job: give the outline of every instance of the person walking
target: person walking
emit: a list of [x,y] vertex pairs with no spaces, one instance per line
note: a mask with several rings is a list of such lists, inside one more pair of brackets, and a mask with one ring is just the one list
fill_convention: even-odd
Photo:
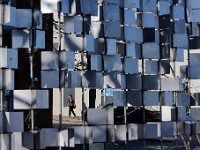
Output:
[[72,112],[75,117],[76,115],[74,111],[75,107],[76,109],[76,105],[72,95],[71,93],[68,97],[69,109],[69,117],[71,117],[71,114]]

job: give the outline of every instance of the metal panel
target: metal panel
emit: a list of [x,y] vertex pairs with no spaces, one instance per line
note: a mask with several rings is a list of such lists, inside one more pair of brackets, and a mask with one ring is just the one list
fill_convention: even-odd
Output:
[[160,133],[161,135],[160,130],[160,123],[148,123],[146,124],[145,125],[145,132],[146,130],[145,134],[145,138],[148,139],[155,139],[161,136]]
[[12,7],[9,5],[1,5],[0,8],[1,13],[3,13],[0,17],[2,22],[0,23],[6,26],[16,27],[17,18],[16,7]]
[[157,13],[157,0],[145,0],[141,1],[143,2],[143,12],[150,12]]
[[160,57],[160,51],[158,43],[150,42],[148,43],[146,43],[142,44],[142,56],[143,58],[152,59],[159,59]]
[[114,4],[119,5],[120,4],[120,0],[104,0],[104,2]]
[[171,28],[170,27],[170,14],[166,14],[168,15],[163,15],[159,16],[159,29]]
[[[143,34],[144,40],[143,38],[144,42],[155,42],[157,37],[155,37],[160,35],[157,33],[159,33],[157,30],[154,29],[156,28],[143,28]],[[161,30],[160,32],[162,32]],[[158,34],[157,36],[156,34],[157,34]],[[160,39],[159,40],[160,42]]]
[[84,144],[85,142],[84,143],[85,133],[85,127],[83,126],[75,126],[73,127],[74,129],[74,134],[75,140],[75,144]]
[[187,12],[188,16],[186,17],[188,17],[188,21],[191,22],[200,22],[200,18],[199,13],[200,13],[200,9],[191,9],[193,10],[188,10]]
[[60,137],[60,142],[59,146],[64,147],[74,147],[75,145],[75,144],[74,129],[64,129],[66,130],[61,130],[59,135]]
[[141,58],[141,45],[137,43],[131,42],[127,42],[126,45],[126,56],[128,56],[136,58]]
[[126,138],[126,134],[127,130],[126,125],[115,125],[115,141],[126,141],[127,139]]
[[126,92],[122,90],[114,90],[113,95],[113,105],[116,106],[126,106]]
[[105,55],[104,58],[104,70],[107,71],[122,71],[122,70],[121,55],[118,54],[114,55]]
[[116,39],[106,39],[106,46],[107,50],[106,48],[106,54],[109,55],[115,55],[117,50],[117,43]]
[[0,67],[7,68],[17,69],[18,67],[18,50],[16,49],[10,49],[4,48],[0,48],[0,58],[1,56],[0,63]]
[[56,128],[44,128],[40,130],[44,130],[45,133],[46,131],[46,138],[45,139],[47,148],[48,147],[54,147],[59,146],[58,143],[58,129]]
[[113,22],[109,21],[105,21],[104,24],[104,32],[106,37],[112,37],[110,38],[114,37],[112,38],[116,37],[114,38],[120,37],[120,33],[121,35],[120,30],[120,22],[118,21]]
[[140,0],[125,0],[123,1],[124,3],[124,8],[140,8],[141,7],[140,2]]
[[167,106],[172,106],[173,104],[173,93],[171,92],[162,92],[161,95],[161,101],[162,105]]
[[74,16],[74,32],[79,33],[81,33],[83,28],[83,21],[82,16]]
[[190,36],[200,36],[200,31],[198,22],[191,22],[191,27],[190,31],[191,29],[190,33],[191,32]]
[[103,10],[104,19],[107,20],[115,20],[116,21],[117,20],[118,22],[119,18],[119,6],[115,5],[103,5],[103,8],[104,12]]
[[182,6],[173,6],[173,18],[176,19],[185,19],[185,16],[184,13],[185,15],[184,11],[184,7]]
[[128,57],[124,58],[124,72],[127,73],[133,74],[134,73],[138,73],[139,72],[138,67],[138,59],[134,58],[131,58]]
[[200,70],[199,65],[191,65],[187,68],[189,68],[188,73],[189,78],[192,79],[199,79],[200,77]]
[[177,93],[177,99],[175,100],[177,100],[176,104],[178,105],[176,106],[190,106],[190,93]]
[[200,1],[198,0],[191,0],[187,1],[187,8],[190,9],[199,9],[200,7]]
[[170,74],[170,66],[171,68],[170,64],[170,60],[166,60],[162,59],[159,61],[159,73],[162,74]]
[[107,130],[106,126],[93,126],[92,129],[92,142],[95,143],[100,143],[107,142],[107,133],[106,132]]
[[59,56],[61,57],[59,58],[60,64],[60,68],[63,69],[74,69],[75,65],[74,62],[75,64],[75,55],[73,51],[61,51]]
[[103,76],[101,72],[90,71],[86,71],[86,72],[82,74],[82,87],[93,88],[102,88],[103,86]]
[[185,33],[185,35],[187,31],[186,28],[186,22],[183,18],[183,20],[174,20],[174,32],[178,34],[178,33],[180,34],[183,33],[181,34]]
[[[103,6],[102,5],[97,5],[95,7],[92,7],[92,9],[96,8],[96,10],[94,10],[95,11],[95,14],[91,16],[91,22],[95,22],[95,21],[101,21],[102,19],[103,14],[102,11],[104,10],[102,8]],[[93,14],[93,11],[92,14]],[[97,7],[97,8],[96,8]]]
[[200,120],[200,115],[196,115],[200,113],[200,106],[192,106],[190,110],[190,112],[191,120],[194,121]]
[[177,107],[177,112],[178,112],[177,116],[177,120],[180,121],[186,121],[186,107]]
[[97,38],[99,39],[95,39],[94,44],[94,48],[95,52],[93,53],[98,54],[104,54],[105,52],[105,40],[102,38]]
[[161,1],[157,4],[160,4],[158,5],[158,9],[159,15],[171,14],[170,13],[170,3],[166,1]]
[[151,13],[142,13],[142,25],[143,27],[152,28],[153,27],[158,28],[158,17],[154,15],[156,14]]
[[41,71],[41,87],[44,88],[58,88],[59,86],[59,72],[57,71]]
[[159,92],[155,91],[144,91],[143,94],[143,101],[144,101],[143,105],[146,106],[155,106],[159,105]]
[[146,60],[145,61],[145,73],[148,74],[158,74],[158,61]]
[[162,113],[161,111],[162,117],[162,121],[176,121],[176,108],[174,107],[166,106],[162,106],[162,110],[161,108]]
[[58,0],[53,0],[55,1],[49,0],[41,0],[41,3],[40,4],[42,13],[56,13],[57,11],[57,4]]
[[49,70],[58,69],[58,53],[55,51],[42,51],[41,54],[41,69],[44,70]]
[[128,124],[128,140],[130,141],[134,140],[143,139],[144,137],[144,125],[142,124]]
[[69,35],[65,35],[64,38],[64,45],[63,49],[67,49],[65,50],[70,51],[82,50],[83,49],[82,45],[83,46],[82,42],[83,44],[83,38],[80,36],[75,35],[77,34],[71,34]]
[[14,109],[30,109],[32,106],[33,105],[32,101],[32,97],[31,90],[14,90]]
[[182,82],[181,78],[161,78],[161,91],[181,91],[183,87],[182,86]]
[[39,109],[48,109],[49,107],[49,91],[47,90],[37,90],[33,90],[33,93],[35,91],[36,93],[35,92],[36,96],[36,108]]
[[30,41],[29,30],[12,30],[12,48],[30,48]]
[[162,122],[161,125],[161,136],[164,137],[173,137],[177,135],[177,131],[176,122]]
[[10,69],[4,69],[3,71],[3,75],[7,78],[4,78],[4,81],[3,88],[11,90],[14,90],[15,85],[14,87],[15,83],[15,77],[14,70]]
[[190,65],[200,65],[200,53],[190,53],[189,57],[190,63]]
[[85,46],[85,50],[89,52],[94,52],[95,51],[94,48],[94,37],[91,35],[85,35],[84,46]]
[[143,30],[140,28],[133,27],[129,26],[125,26],[124,29],[124,37],[126,41],[133,41],[137,43],[142,43],[143,41]]
[[36,39],[35,43],[34,48],[45,49],[45,32],[44,31],[36,30]]
[[64,32],[67,33],[74,33],[75,32],[74,27],[74,17],[72,16],[66,16],[68,15],[64,16]]
[[90,30],[92,35],[95,37],[93,38],[102,38],[104,35],[104,27],[102,23],[103,22],[91,22]]
[[4,131],[7,132],[23,132],[24,130],[24,116],[23,112],[5,112],[5,117],[4,124],[5,126]]
[[90,7],[91,0],[80,0],[81,12],[85,15],[87,15],[91,13],[91,5]]
[[[3,116],[4,116],[3,112],[0,112],[0,132],[3,132],[4,130],[4,123]],[[2,93],[1,92],[1,94],[2,94]]]
[[61,12],[68,14],[71,12],[71,6],[70,8],[71,4],[71,1],[67,0],[62,0],[62,1],[61,5],[62,3]]
[[126,77],[126,88],[129,89],[141,89],[142,87],[142,81],[141,74],[127,74]]
[[69,71],[68,74],[66,81],[66,85],[68,85],[65,87],[71,88],[82,87],[82,77],[81,77],[84,72],[78,71]]
[[142,104],[142,95],[141,90],[131,90],[127,91],[127,102],[128,106],[141,106]]
[[16,27],[19,28],[28,28],[32,27],[32,10],[30,9],[16,9],[17,16],[16,20],[17,19],[16,23]]
[[136,25],[137,20],[136,16],[137,18],[137,11],[135,10],[124,10],[124,24],[131,25]]
[[91,143],[93,144],[89,144],[89,150],[104,150],[104,143]]
[[143,78],[143,89],[146,90],[156,90],[160,89],[160,79],[158,75],[144,75]]
[[88,124],[91,125],[105,125],[107,122],[107,110],[105,109],[95,109],[89,108],[87,111],[87,116]]
[[102,56],[100,55],[91,55],[91,70],[102,71]]

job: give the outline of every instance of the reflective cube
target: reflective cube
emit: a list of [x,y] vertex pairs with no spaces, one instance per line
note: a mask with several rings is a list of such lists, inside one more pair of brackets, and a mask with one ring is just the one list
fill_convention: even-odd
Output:
[[158,74],[158,61],[146,60],[145,61],[145,73],[148,74]]
[[115,21],[111,22],[113,21],[105,21],[104,24],[104,32],[106,37],[115,38],[121,37],[120,36],[121,33],[120,32],[120,22],[118,21],[113,22]]
[[182,6],[173,6],[173,18],[176,19],[180,19],[178,20],[185,19],[184,7]]
[[142,43],[143,41],[143,30],[140,28],[129,26],[125,26],[124,29],[124,37],[126,41],[132,41],[138,43]]
[[66,84],[65,82],[66,86],[66,87],[71,88],[82,87],[82,74],[85,72],[77,71],[69,71],[68,73],[67,71]]
[[18,53],[17,49],[16,49],[0,48],[0,55],[2,59],[0,61],[0,67],[7,68],[17,69],[18,67]]
[[144,137],[144,125],[142,124],[128,124],[128,139],[129,141],[134,140],[143,139]]
[[141,90],[131,90],[127,91],[127,100],[128,106],[141,106],[142,104],[142,95]]
[[176,121],[176,108],[174,107],[166,106],[162,106],[161,110],[162,112],[161,111],[162,117],[162,121]]
[[59,86],[59,72],[56,70],[52,70],[54,71],[41,71],[41,87],[44,88],[58,88]]
[[160,51],[158,43],[150,42],[142,44],[142,54],[143,58],[152,59],[159,59],[160,57]]
[[81,33],[83,28],[83,21],[82,16],[74,16],[74,32],[79,33]]
[[153,14],[155,13],[142,13],[142,25],[147,28],[152,28],[153,27],[158,28],[158,17]]
[[159,105],[159,93],[156,91],[144,91],[143,94],[143,101],[144,101],[143,105],[146,106],[155,106]]
[[142,88],[142,81],[141,74],[137,73],[139,74],[127,74],[126,77],[126,88],[129,89],[137,89],[137,90]]
[[74,129],[64,129],[66,130],[61,130],[59,134],[60,138],[60,142],[59,146],[64,147],[74,147],[75,145],[75,144]]
[[71,1],[67,0],[62,0],[61,6],[62,4],[61,8],[61,12],[68,14],[70,14],[71,10]]
[[90,127],[92,128],[92,142],[95,143],[100,143],[107,142],[107,132],[106,134],[107,129],[106,126],[94,126]]
[[32,27],[32,10],[30,9],[16,9],[17,16],[16,21],[17,19],[16,23],[16,27],[19,28],[28,28]]
[[41,132],[45,132],[46,133],[46,137],[45,137],[43,142],[45,142],[47,147],[55,147],[59,146],[58,141],[58,129],[56,128],[43,128],[42,127]]
[[200,20],[200,16],[198,14],[200,13],[200,9],[190,9],[192,10],[188,10],[187,13],[188,21],[191,22],[199,22]]
[[128,56],[136,58],[141,58],[141,45],[137,43],[133,42],[127,42],[126,45],[126,54],[127,58]]
[[0,18],[1,18],[1,21],[4,21],[0,23],[6,26],[15,27],[16,27],[17,19],[17,12],[16,7],[12,7],[9,5],[0,5],[1,12],[5,11],[4,12],[4,14],[2,14]]
[[45,32],[44,31],[36,30],[36,39],[35,43],[34,48],[45,49]]
[[160,137],[161,135],[160,123],[155,123],[157,122],[153,123],[149,123],[145,124],[145,138],[148,139],[155,139]]
[[100,55],[91,55],[91,70],[102,71],[102,56]]
[[190,106],[190,93],[177,93],[177,99],[175,100],[177,100],[176,104],[178,105],[176,106]]
[[200,7],[200,2],[197,0],[189,0],[187,3],[187,8],[190,9],[199,9]]
[[184,48],[188,48],[189,44],[188,43],[188,35],[186,34],[173,34],[173,46],[176,47]]
[[58,69],[58,52],[54,51],[42,51],[41,54],[41,69],[44,70],[53,70]]
[[79,51],[83,49],[83,43],[82,45],[83,40],[81,36],[77,36],[76,34],[71,34],[69,35],[65,35],[64,38],[64,44],[62,49],[66,49],[68,51],[75,51],[79,50]]
[[164,137],[173,137],[177,135],[177,129],[176,122],[162,122],[161,125],[161,136]]
[[74,25],[74,16],[70,16],[66,15],[65,17],[64,15],[64,32],[67,33],[74,33],[75,32]]
[[91,125],[105,125],[107,122],[107,110],[105,109],[95,109],[89,108],[87,112],[87,116],[88,124]]
[[30,39],[29,30],[12,30],[12,48],[30,48]]
[[160,79],[158,75],[144,75],[143,78],[143,89],[146,90],[156,90],[160,89]]
[[104,143],[91,143],[93,144],[89,144],[89,150],[104,150]]
[[110,55],[115,55],[117,50],[117,43],[116,39],[106,39],[106,41],[107,45],[106,43],[107,53],[105,54]]
[[116,20],[114,21],[119,20],[119,6],[115,5],[109,5],[105,4],[104,6],[103,4],[103,8],[104,12],[103,10],[104,19],[107,20]]
[[114,90],[113,95],[113,105],[116,106],[126,106],[126,92],[122,90]]
[[102,88],[103,86],[103,76],[101,72],[90,71],[86,71],[86,72],[82,74],[82,87],[93,88]]
[[182,91],[183,90],[182,79],[180,78],[161,78],[161,91]]
[[102,38],[104,35],[104,27],[102,22],[91,22],[90,30],[92,35],[95,37],[93,38]]
[[134,58],[131,58],[128,57],[124,58],[124,72],[127,73],[133,74],[134,73],[138,73],[139,69],[138,71],[138,59]]
[[170,74],[170,60],[168,59],[163,60],[165,59],[161,59],[159,63],[159,73],[162,74]]
[[104,70],[107,71],[121,71],[122,69],[121,58],[122,57],[118,54],[114,55],[105,55],[104,58]]
[[171,92],[162,92],[161,95],[161,101],[162,105],[167,106],[172,106],[174,104],[173,99],[173,93]]
[[125,0],[123,1],[124,5],[123,4],[124,8],[140,8],[141,7],[140,0]]
[[126,141],[127,139],[126,140],[126,135],[127,129],[125,125],[115,125],[114,129],[115,127],[115,141]]
[[199,114],[200,110],[200,107],[198,106],[192,106],[190,110],[190,112],[191,120],[194,121],[200,120],[200,116],[196,114]]
[[75,65],[75,55],[73,51],[61,51],[59,56],[60,56],[59,61],[60,61],[60,65],[61,69],[74,69]]
[[136,25],[137,19],[137,11],[135,10],[124,10],[124,24],[131,25]]
[[160,1],[158,7],[158,11],[160,15],[170,14],[170,3],[166,1]]
[[85,50],[90,52],[94,52],[95,51],[94,48],[94,37],[91,35],[85,35],[85,41],[84,39],[85,44],[84,42],[85,46]]
[[43,14],[48,13],[56,13],[57,11],[57,4],[58,0],[53,1],[49,0],[41,0],[40,5],[41,5],[41,9],[42,13],[45,13]]
[[156,13],[157,11],[157,0],[150,0],[152,1],[146,0],[141,1],[143,2],[143,6],[142,4],[143,8],[144,13],[145,12],[149,12]]
[[177,120],[180,121],[186,121],[187,117],[186,119],[186,107],[180,107],[182,106],[178,107],[177,108],[177,112],[178,112],[177,116]]
[[14,90],[15,84],[15,77],[14,70],[10,69],[4,69],[3,71],[3,75],[7,78],[4,78],[4,82],[2,82],[3,84],[3,88],[10,90]]

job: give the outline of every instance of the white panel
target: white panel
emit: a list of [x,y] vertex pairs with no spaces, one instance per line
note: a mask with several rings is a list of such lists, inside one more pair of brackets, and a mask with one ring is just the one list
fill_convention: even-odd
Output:
[[66,130],[61,130],[59,135],[60,137],[60,142],[59,146],[64,147],[74,147],[75,146],[75,142],[74,131],[73,129],[64,129]]
[[127,130],[126,132],[127,129],[125,125],[115,125],[115,141],[126,141],[126,134]]
[[161,91],[181,91],[183,87],[181,78],[161,78]]
[[14,109],[30,109],[32,106],[32,97],[31,90],[14,90]]
[[200,13],[200,9],[191,9],[193,10],[188,10],[187,14],[188,12],[188,21],[191,22],[200,22],[200,18],[199,13]]
[[32,27],[32,10],[30,9],[16,9],[17,16],[16,20],[17,19],[16,23],[16,27],[19,28],[27,28]]
[[41,9],[42,13],[56,13],[57,11],[57,4],[58,0],[52,0],[54,1],[50,0],[41,0],[40,6],[41,4]]
[[4,83],[3,87],[7,89],[14,90],[15,81],[14,70],[10,69],[4,69],[3,71],[3,75],[7,78],[4,78]]
[[176,121],[176,108],[174,107],[166,106],[162,106],[162,110],[161,108],[162,113],[161,111],[162,117],[162,121]]
[[12,30],[12,48],[30,48],[30,39],[29,30]]

